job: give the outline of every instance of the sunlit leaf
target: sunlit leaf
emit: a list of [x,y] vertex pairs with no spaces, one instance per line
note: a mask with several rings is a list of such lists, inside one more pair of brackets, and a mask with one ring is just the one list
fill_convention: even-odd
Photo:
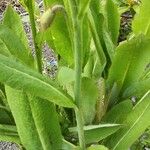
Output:
[[5,84],[11,86],[11,87],[19,90],[23,90],[30,93],[45,99],[50,100],[50,101],[62,106],[69,107],[74,107],[74,104],[69,96],[66,95],[58,86],[54,84],[54,82],[44,77],[38,73],[25,66],[24,66],[18,62],[16,62],[8,58],[1,55],[0,56],[0,71],[1,69],[0,77],[0,81]]

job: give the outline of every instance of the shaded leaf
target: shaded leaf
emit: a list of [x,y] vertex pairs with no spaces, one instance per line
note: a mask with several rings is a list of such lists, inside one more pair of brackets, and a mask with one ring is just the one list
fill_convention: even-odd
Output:
[[94,80],[87,78],[82,78],[81,92],[82,98],[81,96],[80,106],[81,104],[81,109],[83,116],[85,125],[86,124],[91,124],[95,116],[95,108],[98,95],[98,89],[94,81]]

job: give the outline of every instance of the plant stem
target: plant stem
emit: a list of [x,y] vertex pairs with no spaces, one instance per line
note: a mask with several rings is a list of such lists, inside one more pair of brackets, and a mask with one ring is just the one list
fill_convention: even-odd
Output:
[[76,115],[77,127],[78,130],[79,144],[82,150],[86,150],[85,142],[84,131],[83,126],[84,128],[83,119],[80,109],[79,111],[78,107],[75,111]]
[[77,126],[79,139],[79,143],[82,150],[86,150],[84,132],[84,128],[83,130],[84,124],[81,109],[80,103],[81,99],[81,83],[82,65],[82,20],[79,20],[77,10],[76,4],[76,0],[64,0],[64,3],[65,7],[67,10],[69,18],[69,22],[72,40],[73,48],[75,55],[74,59],[75,61],[75,81],[74,90],[75,100],[77,107],[75,110]]
[[33,6],[32,5],[32,1],[30,1],[30,3],[28,7],[30,20],[32,32],[33,41],[35,49],[36,57],[37,64],[38,70],[38,72],[42,73],[42,63],[41,59],[42,57],[42,53],[38,46],[36,42],[36,34],[37,36],[36,27],[35,20]]
[[80,104],[81,98],[81,82],[82,66],[82,56],[81,58],[82,54],[82,22],[80,22],[76,17],[76,20],[74,20],[74,43],[75,59],[75,84],[74,88],[75,92],[75,98],[76,104],[78,108],[79,109],[75,111],[76,115],[77,124],[79,140],[80,148],[81,146],[82,150],[85,150],[85,143],[84,130],[83,128],[84,126],[82,114],[80,108],[81,108]]

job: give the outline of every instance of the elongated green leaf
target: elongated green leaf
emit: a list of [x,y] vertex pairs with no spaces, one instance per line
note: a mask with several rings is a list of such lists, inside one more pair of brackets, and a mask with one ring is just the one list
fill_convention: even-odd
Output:
[[137,104],[133,109],[131,113],[127,116],[127,118],[124,122],[124,123],[126,126],[118,131],[117,133],[113,135],[111,141],[109,140],[108,144],[111,149],[114,150],[125,150],[129,148],[135,141],[145,130],[150,124],[150,118],[149,120],[150,112],[150,91],[148,91]]
[[139,12],[136,12],[136,14],[134,18],[133,22],[132,26],[133,24],[133,31],[136,35],[140,33],[142,33],[146,34],[150,23],[150,19],[149,17],[150,11],[149,7],[150,5],[150,1],[148,0],[142,0],[141,4],[140,5]]
[[[10,56],[10,54],[19,59],[26,64],[31,65],[33,65],[33,59],[32,57],[28,52],[26,48],[22,43],[22,42],[16,34],[10,29],[4,25],[0,25],[0,39],[7,48],[7,50],[9,53],[6,52],[6,56]],[[4,54],[3,52],[2,54]]]
[[26,149],[31,150],[41,150],[42,148],[41,142],[40,142],[36,128],[34,122],[32,114],[30,105],[27,97],[25,93],[21,91],[18,91],[13,89],[8,86],[5,87],[6,91],[7,99],[11,110],[14,117],[17,128],[18,133],[22,143]]
[[85,77],[91,78],[92,77],[94,62],[94,57],[93,53],[90,53],[86,64],[84,67],[84,73],[83,73]]
[[103,36],[107,50],[109,56],[112,62],[112,59],[113,61],[115,51],[113,50],[115,50],[115,46],[108,31],[104,28],[103,32]]
[[[104,12],[100,9],[101,4],[98,5],[99,1],[92,1],[91,4],[91,10],[96,26],[95,26],[102,46],[104,52],[107,57],[106,56],[107,62],[107,63],[111,63],[108,61],[110,61],[109,59],[113,60],[112,59],[114,54],[114,44],[113,42],[108,28],[107,21],[105,16],[106,16]],[[104,7],[105,9],[105,6]]]
[[81,150],[80,147],[77,147],[69,142],[65,140],[63,140],[63,145],[61,149],[64,150]]
[[119,12],[117,6],[113,1],[114,0],[107,0],[106,3],[105,10],[107,23],[109,32],[110,32],[112,40],[115,45],[117,45],[118,38],[119,34],[120,22],[120,17]]
[[90,146],[87,150],[107,150],[109,149],[102,145],[94,145]]
[[[98,142],[103,139],[104,139],[110,135],[114,133],[119,129],[120,129],[121,125],[117,124],[101,124],[99,125],[94,125],[86,126],[84,127],[85,139],[87,144]],[[77,128],[70,128],[70,131],[73,132],[77,132]]]
[[146,79],[142,81],[139,81],[132,84],[126,89],[125,90],[123,94],[123,98],[134,96],[140,97],[150,89],[150,78]]
[[30,93],[40,97],[48,100],[62,106],[69,107],[73,107],[75,106],[71,99],[72,98],[60,90],[51,80],[49,80],[41,75],[24,66],[18,62],[17,63],[14,61],[4,56],[0,55],[0,71],[1,69],[0,78],[0,82],[5,83],[5,84],[10,86],[13,88],[23,90]]
[[83,39],[82,43],[83,51],[82,53],[83,57],[82,55],[83,61],[83,68],[85,66],[88,60],[90,54],[90,50],[91,38],[91,34],[89,26],[88,18],[87,15],[84,17],[83,23],[84,22],[82,26],[83,30],[82,28],[82,41]]
[[132,104],[131,100],[126,100],[122,102],[121,102],[112,108],[106,115],[103,119],[104,122],[115,123],[122,123],[129,113],[131,112],[132,108]]
[[[60,54],[60,55],[69,65],[73,64],[73,53],[72,49],[71,42],[69,35],[69,33],[67,25],[65,21],[66,21],[63,15],[65,14],[59,15],[57,15],[53,24],[51,27],[51,31],[55,47],[57,48],[55,49],[58,54]],[[63,39],[63,43],[62,41]]]
[[89,7],[91,0],[81,0],[83,1],[79,1],[79,18],[83,18],[87,11]]
[[39,98],[36,98],[32,96],[30,96],[30,99],[29,99],[35,125],[37,129],[38,134],[44,150],[57,150],[62,148],[62,137],[61,133],[58,119],[54,104]]
[[4,141],[13,142],[19,144],[21,143],[18,135],[12,135],[9,133],[4,132],[6,133],[1,133],[0,131],[0,141]]
[[18,14],[13,10],[11,6],[8,6],[4,16],[3,24],[10,28],[21,40],[24,45],[25,45],[26,49],[30,48],[28,46],[28,41],[24,30],[23,25],[21,21],[21,19],[19,15],[20,14]]
[[65,67],[61,67],[58,73],[58,77],[57,77],[59,82],[61,85],[65,85],[74,81],[75,79],[75,71],[73,69]]
[[6,131],[9,132],[16,133],[17,135],[17,131],[16,126],[3,124],[0,124],[0,130]]
[[95,111],[95,107],[98,95],[98,89],[94,81],[94,80],[87,78],[82,78],[81,94],[82,95],[80,103],[81,107],[81,110],[83,114],[84,122],[86,124],[91,124],[94,119],[96,110]]
[[100,63],[102,67],[103,70],[106,64],[106,58],[102,48],[99,36],[97,30],[97,24],[96,24],[91,12],[90,10],[88,13],[89,23],[90,21],[90,27],[92,35],[95,45],[97,53],[98,54]]
[[[141,35],[136,38],[130,40],[130,41],[122,43],[122,44],[117,47],[115,56],[111,67],[110,70],[108,78],[108,85],[111,89],[113,85],[116,82],[118,89],[118,93],[121,89],[122,91],[125,89],[131,84],[138,81],[142,75],[146,67],[150,60],[149,58],[150,54],[150,40],[145,37],[146,36]],[[126,59],[121,59],[124,58]]]

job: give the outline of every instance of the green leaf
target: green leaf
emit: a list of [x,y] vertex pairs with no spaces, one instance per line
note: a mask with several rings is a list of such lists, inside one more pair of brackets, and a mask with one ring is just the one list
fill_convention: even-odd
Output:
[[97,27],[98,29],[97,24],[95,21],[91,11],[89,11],[88,14],[89,21],[90,27],[91,32],[95,46],[99,59],[100,63],[102,67],[102,71],[103,70],[106,64],[106,58],[104,53],[103,50],[100,39],[99,37]]
[[5,131],[15,133],[17,134],[17,130],[16,126],[3,124],[0,124],[0,131]]
[[65,140],[63,140],[63,145],[61,149],[62,150],[81,150],[80,147],[77,147],[71,143]]
[[103,36],[107,50],[109,56],[111,60],[112,61],[114,57],[115,50],[115,46],[108,31],[105,29],[103,31]]
[[[6,56],[11,56],[11,55],[17,58],[26,64],[28,64],[30,66],[32,65],[33,67],[33,57],[29,54],[27,49],[26,48],[23,44],[19,37],[10,29],[4,25],[0,25],[0,40],[2,41],[5,46],[5,49],[7,46],[7,51],[9,52],[6,52]],[[2,54],[4,54],[3,51]]]
[[98,89],[94,81],[94,80],[87,78],[82,78],[81,93],[82,97],[81,98],[80,104],[81,106],[81,110],[83,114],[84,122],[86,124],[91,124],[94,119],[95,115],[95,107],[98,95]]
[[[98,142],[105,138],[114,133],[119,129],[120,129],[121,125],[117,124],[101,124],[99,125],[95,125],[85,126],[84,129],[86,144],[88,144]],[[73,132],[77,132],[77,128],[76,127],[74,128],[70,128],[70,131]]]
[[82,40],[83,45],[82,43],[83,51],[82,55],[84,56],[82,56],[83,60],[83,66],[82,66],[83,68],[86,64],[88,60],[90,51],[91,38],[91,34],[89,26],[89,23],[87,15],[84,17],[83,23],[84,22],[82,26],[82,38],[83,42]]
[[[134,82],[138,82],[144,71],[146,67],[149,62],[150,48],[150,40],[145,37],[146,36],[141,35],[136,38],[131,39],[130,41],[124,42],[117,47],[114,59],[112,63],[112,65],[110,69],[107,83],[109,88],[110,90],[115,82],[116,82],[118,88],[118,92],[123,91]],[[121,59],[124,58],[126,59]]]
[[142,1],[139,7],[139,11],[137,11],[132,24],[133,26],[133,31],[136,35],[140,33],[142,33],[146,34],[150,23],[150,19],[149,17],[150,11],[149,7],[150,5],[150,1],[148,0],[142,0]]
[[105,18],[107,17],[105,17],[106,15],[102,12],[101,8],[98,8],[102,5],[100,4],[99,7],[97,3],[100,3],[99,1],[96,2],[92,1],[91,4],[92,4],[91,6],[91,10],[96,26],[96,28],[100,41],[104,52],[107,57],[106,57],[110,62],[109,58],[110,59],[112,60],[114,53],[114,44],[111,37],[110,33],[107,26],[107,20]]
[[88,146],[87,150],[107,150],[109,149],[102,145],[93,145],[89,147]]
[[[50,30],[43,31],[46,32],[50,33],[45,35],[45,40],[50,43],[48,43],[50,47],[53,46],[53,50],[58,54],[70,65],[74,64],[73,63],[73,54],[71,42],[68,28],[67,23],[67,18],[66,14],[63,9],[62,11],[57,12],[57,13],[54,18],[50,26]],[[50,15],[51,11],[49,8],[49,15]],[[41,25],[43,20],[44,22],[44,18],[42,21],[41,19]],[[44,12],[47,13],[48,13],[48,12]],[[51,40],[48,39],[50,38]],[[40,18],[42,19],[42,17]]]
[[79,17],[79,18],[83,18],[87,11],[89,7],[91,0],[81,0],[83,1],[79,1],[79,15],[78,13]]
[[[53,39],[54,44],[56,48],[57,49],[55,49],[58,54],[70,65],[72,65],[74,61],[73,60],[73,54],[71,42],[68,29],[65,18],[63,15],[65,14],[58,14],[55,19],[54,22],[51,27],[51,31]],[[62,41],[63,39],[63,43]]]
[[57,104],[61,106],[69,107],[73,107],[75,106],[73,102],[72,103],[72,98],[63,92],[58,86],[54,84],[54,82],[50,80],[36,72],[27,67],[4,56],[0,55],[0,68],[1,72],[0,77],[0,82],[4,83],[7,85],[11,86],[11,87],[16,89],[23,90],[32,94],[48,100]]
[[103,120],[104,122],[115,123],[122,123],[126,117],[131,111],[133,106],[132,107],[132,103],[131,100],[126,100],[122,102],[121,102],[113,107],[104,117]]
[[106,15],[105,13],[106,17],[105,15],[107,21],[108,31],[110,32],[112,40],[115,45],[117,45],[118,38],[119,34],[120,24],[120,17],[119,12],[117,6],[113,1],[114,0],[107,0],[106,2],[105,9],[106,13],[105,11]]
[[12,124],[12,120],[9,115],[11,113],[9,112],[8,112],[7,108],[1,105],[0,106],[0,123],[3,124]]
[[66,67],[61,67],[58,72],[58,74],[57,78],[59,82],[61,85],[65,85],[74,81],[75,79],[75,71],[73,69]]
[[58,119],[57,112],[56,112],[54,104],[39,98],[37,98],[33,96],[29,96],[29,99],[32,112],[33,117],[38,134],[44,150],[48,150],[52,149],[53,150],[57,150],[62,148],[62,137],[60,128]]
[[19,144],[21,143],[18,135],[13,135],[9,133],[4,132],[6,133],[4,133],[0,132],[0,141],[4,141],[13,142]]
[[145,130],[150,124],[150,118],[149,120],[150,112],[150,91],[148,91],[141,99],[132,110],[130,114],[128,115],[126,121],[125,119],[124,123],[126,126],[118,131],[117,133],[112,136],[111,140],[108,141],[109,148],[110,146],[112,150],[116,150],[127,149],[132,145]]
[[49,0],[51,1],[47,0],[43,0],[45,7],[46,8],[53,6],[52,5],[57,3],[58,4],[62,4],[62,0]]
[[0,54],[2,54],[6,56],[10,56],[11,54],[9,50],[8,51],[7,47],[1,39],[0,40]]
[[15,90],[8,86],[5,86],[6,93],[8,102],[11,110],[14,117],[17,128],[18,133],[22,143],[26,149],[31,150],[41,150],[42,148],[42,146],[38,136],[37,130],[35,125],[34,122],[30,105],[28,99],[27,95],[23,92],[21,91]]
[[13,10],[11,6],[8,6],[4,16],[3,23],[5,25],[11,29],[11,31],[12,29],[14,33],[20,38],[21,41],[25,46],[27,50],[29,48],[28,43],[27,37],[24,30],[23,25],[21,21],[21,19],[19,15]]
[[137,96],[135,97],[140,97],[150,89],[150,78],[144,80],[138,81],[132,84],[127,88],[125,90],[122,97],[124,98],[128,97]]

